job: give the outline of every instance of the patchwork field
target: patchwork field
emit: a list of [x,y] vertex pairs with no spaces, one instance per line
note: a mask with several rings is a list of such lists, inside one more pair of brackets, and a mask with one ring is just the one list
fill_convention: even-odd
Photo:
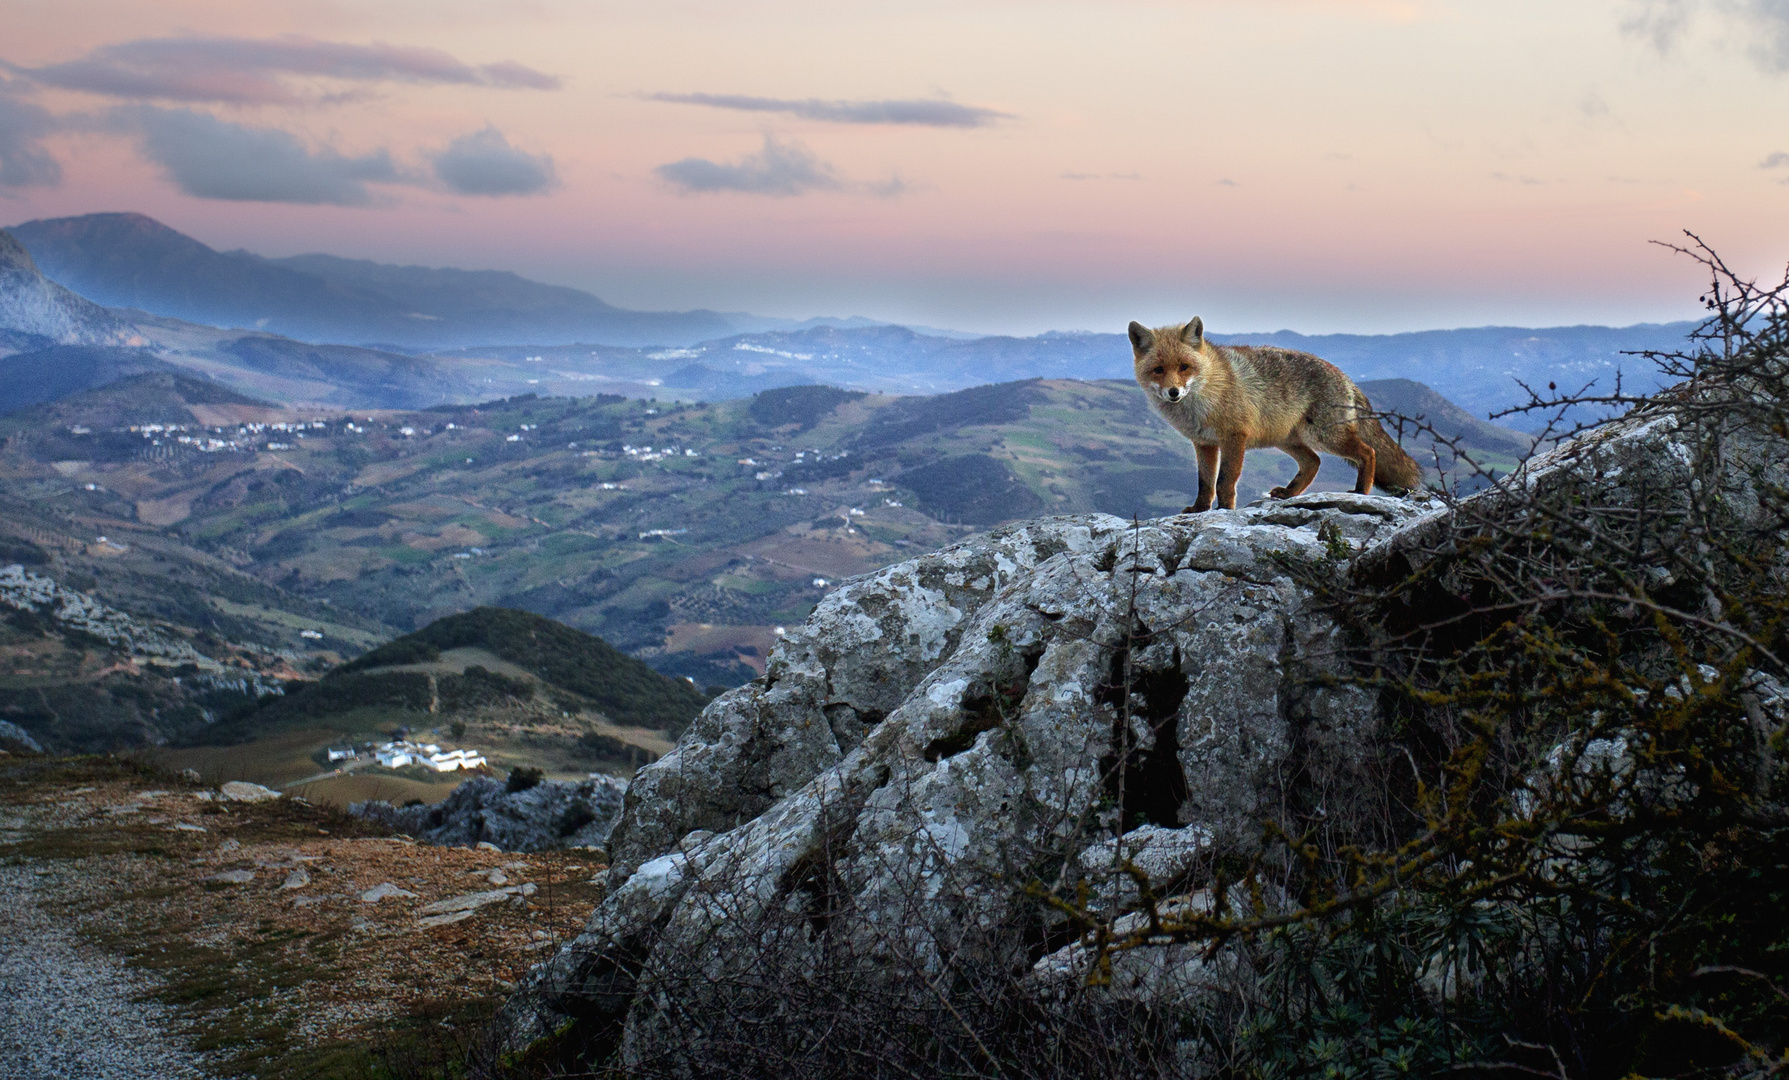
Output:
[[[272,408],[180,376],[151,373],[0,418],[0,559],[22,561],[135,615],[179,628],[202,651],[237,647],[243,672],[317,675],[400,634],[484,605],[532,612],[589,633],[706,694],[761,675],[778,627],[799,623],[838,582],[1015,518],[1095,511],[1150,517],[1178,512],[1197,485],[1191,446],[1150,412],[1131,383],[1029,380],[916,398],[794,386],[722,403],[530,396],[419,411]],[[672,731],[542,695],[527,716],[465,718],[468,735],[498,768],[530,763],[564,776],[595,767],[633,767]],[[278,785],[316,775],[305,759],[330,738],[365,739],[416,722],[416,700],[394,706],[330,712],[327,727],[303,738],[286,722],[275,745],[219,749],[200,769]],[[1494,469],[1513,467],[1526,439],[1470,418],[1416,382],[1370,384],[1380,406],[1423,413]],[[451,648],[411,671],[430,680],[461,677],[473,666],[501,678],[523,678],[525,663]],[[1295,471],[1283,453],[1250,453],[1239,496],[1253,499]],[[64,676],[101,681],[103,655],[63,651]],[[21,679],[40,662],[24,642],[1,660]],[[1352,468],[1326,460],[1317,489],[1349,486]],[[331,778],[318,791],[359,790],[362,784]],[[1455,465],[1416,442],[1419,460]],[[650,734],[624,737],[604,733],[631,726]]]

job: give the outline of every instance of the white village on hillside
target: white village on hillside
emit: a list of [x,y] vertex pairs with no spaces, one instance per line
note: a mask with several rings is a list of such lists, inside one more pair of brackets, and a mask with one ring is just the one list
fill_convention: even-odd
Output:
[[[475,769],[487,766],[488,760],[476,750],[462,749],[443,750],[436,744],[419,744],[406,739],[379,743],[373,750],[373,757],[378,765],[393,769],[413,765],[419,765],[440,772]],[[359,753],[352,747],[328,749],[328,760],[332,763],[359,758]]]

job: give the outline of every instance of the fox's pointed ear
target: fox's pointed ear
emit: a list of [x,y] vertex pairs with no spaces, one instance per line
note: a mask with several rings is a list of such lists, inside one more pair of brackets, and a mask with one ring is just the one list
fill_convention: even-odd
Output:
[[1146,352],[1154,345],[1155,340],[1154,333],[1137,321],[1132,321],[1128,328],[1129,337],[1134,349],[1139,353]]
[[1180,337],[1185,343],[1197,346],[1203,343],[1203,325],[1202,318],[1196,316],[1183,327]]

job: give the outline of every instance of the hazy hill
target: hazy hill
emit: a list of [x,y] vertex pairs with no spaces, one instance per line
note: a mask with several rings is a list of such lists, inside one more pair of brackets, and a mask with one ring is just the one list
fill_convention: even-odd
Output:
[[[586,350],[545,350],[552,371],[572,380],[594,376],[641,381],[656,377],[664,387],[706,399],[740,396],[775,386],[820,382],[853,389],[922,394],[1026,378],[1129,379],[1132,365],[1129,345],[1123,334],[1050,333],[1024,338],[992,336],[967,340],[927,336],[897,325],[860,328],[826,327],[735,336],[669,352],[609,350],[589,355]],[[1631,386],[1653,388],[1658,384],[1653,365],[1633,352],[1682,348],[1693,323],[1623,327],[1479,328],[1385,335],[1212,334],[1213,341],[1277,345],[1313,353],[1334,363],[1359,382],[1420,376],[1446,386],[1451,400],[1477,419],[1527,400],[1517,380],[1544,390],[1549,381],[1573,390],[1591,381],[1610,389],[1619,370]],[[1534,425],[1528,418],[1514,417],[1504,422],[1524,428]]]
[[24,222],[11,230],[49,276],[99,303],[210,325],[259,329],[311,341],[374,342],[416,349],[545,340],[637,344],[679,344],[727,334],[732,324],[712,312],[658,313],[618,309],[584,292],[529,281],[513,274],[390,266],[318,255],[271,260],[243,251],[219,252],[140,213],[107,213]]
[[[711,312],[643,312],[618,308],[580,290],[535,282],[505,271],[474,271],[391,265],[318,254],[263,261],[275,266],[293,269],[342,287],[356,289],[394,300],[407,311],[400,335],[377,338],[409,346],[438,348],[472,344],[528,343],[537,341],[675,345],[729,333],[735,328],[725,317]],[[416,326],[419,314],[433,325]]]
[[104,385],[129,376],[152,371],[172,371],[174,367],[159,359],[149,349],[94,345],[52,345],[47,347],[22,351],[0,359],[0,413],[58,399],[83,390]]
[[1398,414],[1383,421],[1387,429],[1396,429],[1398,417],[1411,421],[1405,430],[1413,436],[1424,426],[1446,439],[1459,439],[1467,446],[1498,456],[1525,457],[1533,448],[1533,440],[1522,433],[1477,418],[1424,384],[1407,378],[1367,380],[1358,384],[1378,412]]

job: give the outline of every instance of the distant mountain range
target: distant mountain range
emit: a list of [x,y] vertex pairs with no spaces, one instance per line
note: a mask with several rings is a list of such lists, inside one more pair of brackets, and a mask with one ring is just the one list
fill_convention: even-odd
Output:
[[[852,319],[819,319],[797,324],[740,314],[636,312],[614,307],[584,292],[532,282],[505,272],[401,267],[318,254],[271,260],[242,251],[222,253],[140,214],[97,214],[25,223],[0,237],[0,346],[16,388],[0,394],[0,411],[129,374],[175,364],[267,400],[350,406],[415,408],[527,394],[578,396],[599,392],[689,400],[724,400],[788,385],[823,384],[870,392],[929,394],[1027,378],[1128,379],[1129,348],[1121,333],[1050,332],[1032,337],[976,337]],[[1473,418],[1481,419],[1526,400],[1519,385],[1610,388],[1618,372],[1637,390],[1656,386],[1651,364],[1631,353],[1681,348],[1693,323],[1625,327],[1479,328],[1384,335],[1213,334],[1214,340],[1274,344],[1316,353],[1362,381],[1421,377]],[[1543,418],[1513,417],[1507,425],[1535,430]],[[46,348],[76,346],[84,351],[40,354]],[[311,343],[383,341],[382,346]]]
[[409,349],[436,349],[478,344],[542,341],[583,341],[616,344],[686,343],[733,333],[737,326],[715,312],[640,312],[619,308],[578,290],[533,282],[510,273],[394,266],[317,254],[272,260],[244,251],[219,252],[140,213],[104,213],[22,223],[10,229],[46,274],[96,302],[210,325],[255,329],[311,341],[378,343]]

